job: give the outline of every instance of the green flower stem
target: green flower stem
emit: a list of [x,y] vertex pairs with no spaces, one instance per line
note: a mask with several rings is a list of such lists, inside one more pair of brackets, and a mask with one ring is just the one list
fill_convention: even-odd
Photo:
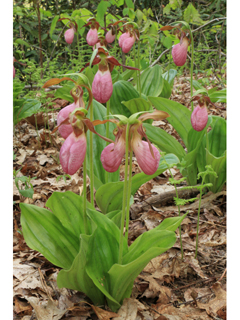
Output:
[[86,156],[83,163],[83,214],[84,226],[85,234],[88,234],[87,216],[86,208],[87,206],[87,193],[86,178],[87,174],[86,163]]
[[123,246],[124,234],[123,236],[125,218],[126,208],[127,199],[128,183],[128,146],[129,128],[129,123],[127,124],[126,133],[126,137],[125,156],[125,171],[124,182],[123,197],[122,212],[121,223],[120,234],[119,247],[119,251],[118,264],[122,264]]
[[139,94],[141,98],[141,88],[140,73],[140,41],[138,41],[138,70],[139,68],[138,72],[138,76],[139,90]]
[[[183,260],[183,248],[182,244],[181,229],[181,224],[179,227],[179,236],[180,240],[181,252],[181,257]],[[174,178],[169,166],[167,160],[166,162],[164,155],[163,157],[168,167],[168,169],[170,173],[172,179],[174,180]],[[177,188],[175,182],[174,184],[176,195],[177,201],[179,198]],[[178,212],[179,216],[181,215],[180,211],[180,207],[178,204]]]
[[[107,108],[106,114],[106,118],[109,119],[110,111],[110,98],[106,103],[106,110]],[[106,137],[109,138],[109,122],[107,122],[106,125]],[[108,181],[108,176],[109,176],[107,171],[105,171],[105,183],[109,182]],[[106,142],[106,147],[109,143],[110,142]]]
[[[202,191],[202,187],[200,191],[199,201],[198,214],[197,229],[196,241],[196,245],[195,258],[197,257],[198,249],[198,239],[199,227],[200,211],[201,205]],[[202,186],[203,184],[203,179],[202,181]]]
[[[94,207],[94,178],[93,155],[93,134],[90,130],[90,151],[89,155],[90,165],[90,193],[91,203]],[[92,123],[93,119],[93,105],[91,102],[90,109],[90,120]]]
[[[135,64],[135,68],[137,68],[138,67],[136,55],[135,43],[133,46],[134,60]],[[137,83],[136,81],[137,87],[137,91],[139,91],[139,85],[138,76],[138,72],[137,75]]]
[[[193,95],[193,63],[194,49],[194,45],[193,36],[190,28],[189,27],[191,42],[191,72],[190,70],[191,74],[190,82],[191,94],[191,99]],[[191,103],[191,109],[193,112],[193,100]]]
[[77,41],[78,55],[78,59],[80,62],[81,64],[81,58],[79,44],[79,34],[77,30]]
[[130,154],[129,163],[128,180],[127,198],[127,203],[126,216],[125,233],[125,237],[128,242],[129,223],[129,219],[130,201],[131,193],[132,175],[132,157],[133,153],[131,149]]

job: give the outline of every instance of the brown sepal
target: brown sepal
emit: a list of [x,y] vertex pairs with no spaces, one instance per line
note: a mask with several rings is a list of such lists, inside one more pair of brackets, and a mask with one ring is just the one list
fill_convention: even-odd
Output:
[[77,84],[74,80],[68,77],[62,77],[64,78],[59,79],[61,78],[53,78],[49,80],[44,84],[42,88],[47,88],[53,85],[57,85],[58,84],[62,81],[67,80],[74,82],[76,84]]
[[55,127],[53,131],[50,133],[52,134],[56,132],[61,125],[66,124],[70,124],[68,117],[67,119],[63,120],[59,125]]
[[113,143],[114,141],[105,137],[101,135],[94,129],[94,125],[93,124],[89,119],[85,118],[84,120],[83,118],[83,121],[87,127],[90,131],[96,134],[103,139],[108,142]]
[[170,26],[164,26],[159,29],[162,31],[168,31],[173,29],[176,27]]

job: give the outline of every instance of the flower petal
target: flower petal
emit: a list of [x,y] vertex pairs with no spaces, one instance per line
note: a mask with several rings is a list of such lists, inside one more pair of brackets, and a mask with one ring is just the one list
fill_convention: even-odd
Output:
[[154,155],[154,159],[153,157],[150,150],[148,143],[138,138],[134,138],[136,139],[132,139],[132,149],[134,152],[137,159],[137,161],[141,169],[145,174],[150,175],[154,174],[157,171],[160,159],[160,155],[158,150],[153,144],[152,147]]
[[[60,125],[61,122],[67,119],[70,113],[77,108],[77,105],[74,103],[65,107],[58,113],[57,120],[57,125]],[[60,126],[58,130],[59,130],[60,135],[65,139],[70,135],[73,131],[71,124],[64,124]]]
[[122,34],[119,38],[119,46],[122,47],[123,43],[124,40],[130,37],[130,36],[129,32],[126,32]]
[[124,53],[128,53],[131,49],[133,45],[135,42],[135,37],[133,36],[131,37],[130,37],[124,40],[122,44],[122,50]]
[[107,102],[110,98],[112,94],[113,90],[112,80],[111,75],[109,70],[103,72],[99,70],[98,70],[94,78],[92,85],[92,93],[94,97],[98,102],[103,103]]
[[68,174],[72,175],[77,172],[77,171],[82,165],[85,157],[86,151],[86,137],[84,133],[81,135],[77,137],[75,135],[73,131],[67,138],[63,144],[60,151],[60,155],[59,156],[63,171]]
[[194,130],[198,131],[202,131],[205,127],[207,125],[208,119],[208,115],[207,108],[206,106],[202,107],[201,108],[198,104],[194,109],[191,115],[191,123]]
[[101,161],[103,166],[105,170],[109,172],[113,172],[117,171],[121,163],[123,157],[125,153],[125,140],[120,138],[118,142],[116,144],[112,143],[105,147],[101,155]]
[[97,43],[98,39],[98,33],[97,29],[93,29],[91,27],[87,34],[86,39],[86,40],[88,44],[88,45],[93,46]]
[[183,38],[183,40],[181,44],[179,43],[173,46],[172,50],[172,54],[173,60],[176,66],[183,66],[185,64],[187,56],[188,42],[187,38]]
[[65,39],[65,41],[69,44],[71,44],[73,42],[74,36],[74,30],[71,28],[67,30],[64,35]]

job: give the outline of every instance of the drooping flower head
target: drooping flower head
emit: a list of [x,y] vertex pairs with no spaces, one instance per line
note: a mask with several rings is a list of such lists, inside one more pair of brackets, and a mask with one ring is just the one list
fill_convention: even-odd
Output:
[[[154,174],[158,168],[159,163],[160,159],[160,155],[158,149],[152,144],[150,142],[145,132],[142,122],[148,119],[162,120],[170,116],[165,112],[157,110],[151,113],[148,112],[143,114],[137,118],[139,114],[133,115],[128,119],[130,125],[129,130],[129,139],[128,141],[129,151],[133,151],[137,159],[137,161],[141,169],[145,174],[150,175]],[[117,127],[114,132],[115,138],[115,143],[112,143],[105,147],[101,155],[101,161],[105,170],[109,172],[115,172],[119,167],[121,163],[123,157],[125,153],[126,135],[127,126],[126,121],[119,121],[115,119],[105,120],[110,121],[116,123]],[[143,142],[142,138],[147,139]]]
[[105,38],[107,42],[107,43],[111,43],[115,40],[116,36],[116,32],[117,32],[116,28],[114,24],[110,24],[108,27],[110,28],[107,32],[105,36]]
[[65,40],[68,44],[72,44],[74,37],[74,30],[75,29],[71,28],[67,30],[67,32],[66,30],[64,34]]
[[83,26],[91,26],[90,29],[87,34],[86,39],[87,43],[91,46],[94,46],[98,41],[98,32],[99,24],[96,20],[95,18],[90,18],[89,20],[88,18],[88,23],[85,25]]
[[127,22],[122,26],[124,29],[123,33],[119,38],[119,45],[124,53],[128,53],[131,49],[136,40],[139,40],[139,31],[136,23],[132,22]]
[[[115,65],[119,66],[123,66],[129,69],[138,70],[137,68],[126,66],[119,63],[113,56],[109,56],[107,49],[103,47],[98,47],[93,53],[92,58],[91,56],[92,65],[98,64],[98,70],[94,78],[92,85],[92,90],[93,96],[98,102],[103,103],[107,102],[110,98],[112,94],[113,90],[112,80],[111,73]],[[81,72],[86,67],[90,65],[88,62],[83,69],[82,67]]]
[[65,41],[69,44],[73,44],[72,43],[74,39],[74,35],[76,31],[77,33],[78,27],[77,23],[69,18],[61,18],[57,21],[68,20],[69,20],[69,29],[66,30],[64,34]]
[[191,122],[193,129],[197,131],[201,131],[206,127],[208,120],[208,112],[207,108],[209,104],[213,104],[210,100],[210,98],[206,96],[197,94],[199,95],[195,95],[191,100],[192,101],[198,101],[198,104],[194,109],[191,115]]
[[180,41],[180,42],[173,46],[172,49],[172,54],[173,60],[176,66],[182,66],[185,64],[187,56],[187,52],[190,41],[186,35],[186,31],[188,30],[186,26],[187,25],[186,22],[183,28],[182,28],[180,22],[180,24],[173,26],[165,26],[160,29],[161,31],[172,30],[174,35],[177,36]]

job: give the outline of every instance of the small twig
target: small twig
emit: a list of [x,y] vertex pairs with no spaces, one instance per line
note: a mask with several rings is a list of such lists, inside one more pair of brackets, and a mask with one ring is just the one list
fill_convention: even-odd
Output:
[[208,282],[216,279],[215,275],[214,277],[212,277],[208,279],[201,279],[193,282],[189,284],[184,286],[178,287],[175,289],[172,290],[180,290],[184,289],[188,287],[190,287],[195,284],[203,282]]
[[[215,222],[206,221],[199,219],[200,222],[202,222],[213,225],[213,226],[217,226],[225,228],[227,227],[219,224],[213,223]],[[197,220],[197,218],[189,216],[189,218],[196,220]]]
[[226,267],[224,272],[218,281],[219,283],[223,278],[226,273],[227,269]]
[[226,20],[226,17],[222,17],[224,18],[216,18],[212,20],[201,26],[200,26],[196,29],[192,30],[192,34],[193,33],[201,29],[202,28],[203,28],[208,25],[215,21],[224,20]]

